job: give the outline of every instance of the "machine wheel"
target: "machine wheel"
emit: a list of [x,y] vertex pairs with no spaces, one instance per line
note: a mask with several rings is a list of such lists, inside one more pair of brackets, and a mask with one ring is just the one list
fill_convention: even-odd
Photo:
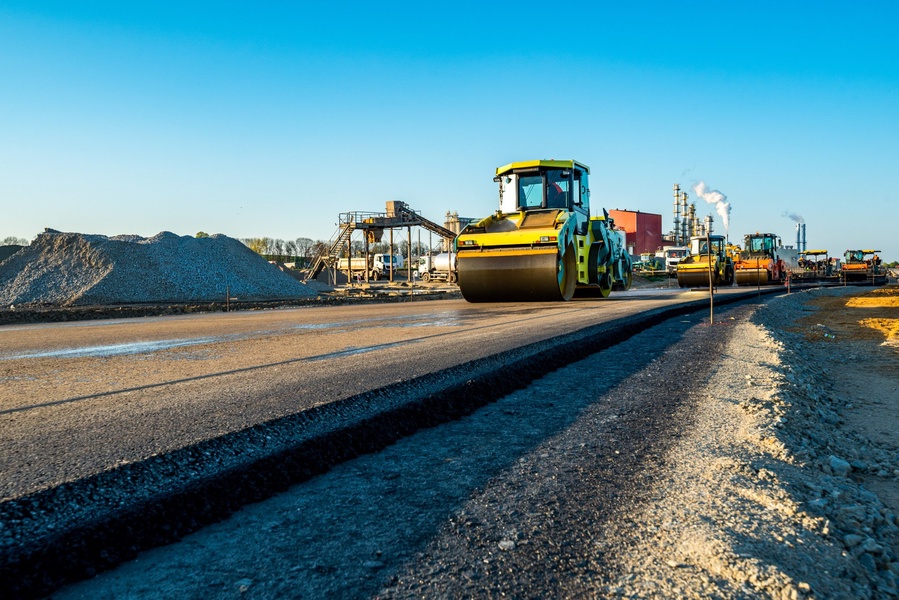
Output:
[[450,271],[447,276],[447,282],[450,283],[455,283],[457,279],[456,273],[452,271]]
[[431,277],[430,273],[426,271],[421,274],[421,276],[422,282],[426,283],[430,281]]
[[614,284],[613,288],[617,290],[625,291],[631,288],[632,282],[632,272],[627,270],[623,270],[620,279]]
[[735,277],[733,267],[727,266],[725,269],[724,277],[722,281],[722,286],[726,286],[728,287],[733,285]]
[[610,294],[613,286],[613,282],[611,274],[607,271],[599,275],[599,296],[603,298],[607,298]]
[[573,247],[569,245],[566,249],[563,255],[559,256],[557,260],[557,279],[561,296],[563,300],[568,301],[573,297],[577,281],[577,271],[576,254]]

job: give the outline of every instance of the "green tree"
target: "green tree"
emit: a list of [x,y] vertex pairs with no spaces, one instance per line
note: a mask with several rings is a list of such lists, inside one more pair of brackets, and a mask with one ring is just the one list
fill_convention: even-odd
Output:
[[297,255],[306,259],[310,258],[310,254],[313,246],[315,243],[311,238],[297,238],[295,241],[295,246]]
[[267,246],[266,239],[268,238],[245,238],[239,240],[243,243],[250,249],[258,254],[262,255],[266,253]]
[[195,238],[206,238],[210,237],[209,234],[203,231],[198,231],[195,236]]

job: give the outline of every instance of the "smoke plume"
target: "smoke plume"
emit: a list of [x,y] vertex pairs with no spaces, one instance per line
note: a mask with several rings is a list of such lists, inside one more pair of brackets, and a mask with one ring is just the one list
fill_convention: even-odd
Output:
[[782,212],[782,217],[786,217],[797,223],[804,223],[804,219],[801,215],[787,211]]
[[718,214],[725,229],[725,231],[729,231],[729,219],[731,208],[731,204],[726,201],[727,197],[719,191],[715,190],[709,190],[704,181],[700,181],[699,183],[693,186],[694,193],[708,203],[715,205],[715,209]]

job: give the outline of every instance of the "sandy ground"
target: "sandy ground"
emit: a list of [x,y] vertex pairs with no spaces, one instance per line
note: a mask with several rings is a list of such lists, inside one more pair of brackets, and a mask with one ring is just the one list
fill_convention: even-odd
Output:
[[[844,428],[855,433],[875,446],[893,451],[895,457],[899,457],[899,339],[899,287],[879,289],[860,296],[854,294],[848,299],[839,296],[818,298],[808,304],[827,317],[825,327],[832,329],[834,338],[825,337],[818,350],[831,357],[827,364],[828,376],[834,387],[834,393],[849,400],[842,415]],[[895,514],[899,514],[899,478],[886,478],[862,474],[861,478],[865,486],[874,491]],[[811,314],[798,325],[810,331],[820,328],[816,319]],[[892,544],[893,554],[899,557],[899,539],[893,537]],[[806,335],[814,340],[821,340],[819,335]]]

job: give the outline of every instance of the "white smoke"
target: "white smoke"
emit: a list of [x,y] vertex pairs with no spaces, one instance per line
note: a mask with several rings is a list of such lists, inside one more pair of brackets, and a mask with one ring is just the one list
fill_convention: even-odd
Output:
[[715,190],[709,190],[704,181],[701,181],[693,186],[694,193],[708,203],[715,205],[715,209],[718,214],[725,229],[725,231],[729,231],[729,219],[731,208],[731,204],[726,201],[727,197],[719,191]]
[[797,223],[804,223],[804,219],[801,215],[787,211],[782,212],[782,217],[786,217]]

